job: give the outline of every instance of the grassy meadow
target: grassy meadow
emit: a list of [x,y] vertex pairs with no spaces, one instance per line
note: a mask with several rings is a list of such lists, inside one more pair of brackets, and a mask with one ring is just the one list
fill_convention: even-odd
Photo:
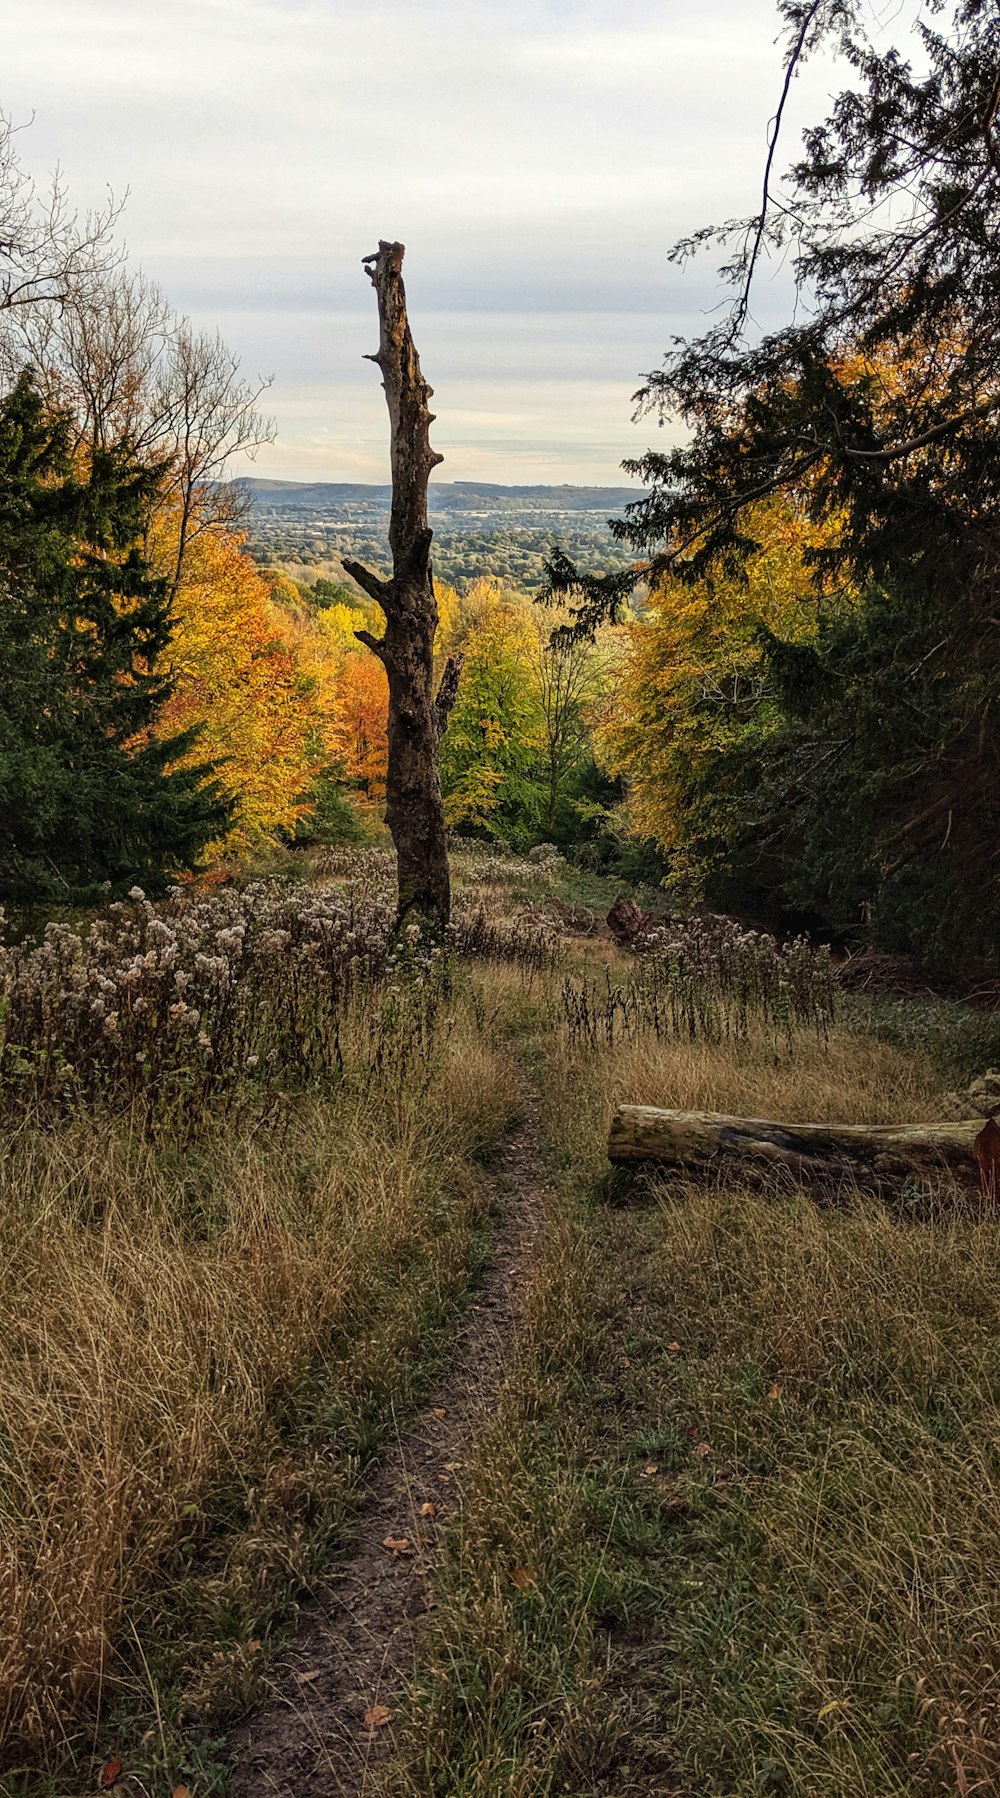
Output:
[[618,1100],[832,1122],[930,1117],[965,1053],[985,1067],[986,1026],[953,1007],[911,1041],[896,1010],[841,1005],[825,957],[719,927],[663,928],[648,956],[624,956],[587,923],[610,894],[575,890],[565,868],[463,852],[452,942],[392,941],[389,858],[367,850],[302,860],[306,877],[125,905],[6,952],[0,1095],[0,1792],[42,1798],[87,1791],[113,1756],[148,1794],[224,1792],[226,1728],[260,1701],[266,1664],[293,1625],[295,1600],[347,1558],[367,1468],[417,1405],[487,1255],[498,1219],[491,1164],[531,1083],[539,1094],[542,1213],[503,1389],[470,1450],[420,1660],[369,1789],[376,1798],[812,1794],[820,1798],[990,1792],[1000,1780],[997,1417],[1000,1388],[1000,1226],[956,1205],[934,1225],[867,1200],[821,1211],[803,1193],[659,1179],[608,1185],[605,1131]]

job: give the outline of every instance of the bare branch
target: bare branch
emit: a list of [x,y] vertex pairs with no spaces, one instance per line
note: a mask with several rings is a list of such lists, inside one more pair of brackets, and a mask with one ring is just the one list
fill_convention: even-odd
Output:
[[385,661],[385,653],[383,641],[365,629],[354,631],[355,638],[377,656],[380,660]]
[[343,557],[342,564],[345,571],[367,595],[378,603],[384,612],[388,613],[392,602],[392,582],[384,580],[371,572],[361,564]]
[[1000,175],[1000,155],[994,134],[995,128],[1000,111],[1000,75],[999,75],[992,91],[983,123],[983,135],[988,159],[996,173]]
[[899,459],[951,435],[966,425],[983,418],[1000,408],[1000,396],[995,396],[976,407],[941,421],[933,427],[900,443],[880,449],[867,450],[843,446],[840,452],[853,460],[876,461],[889,461]]
[[60,172],[56,170],[47,195],[41,195],[21,164],[16,145],[17,130],[9,116],[0,110],[0,313],[22,312],[45,303],[63,305],[87,292],[93,284],[122,263],[122,252],[113,243],[113,233],[125,204],[110,195],[104,208],[80,215],[70,209]]
[[239,511],[239,496],[224,478],[233,455],[250,454],[273,437],[273,427],[258,408],[268,381],[247,382],[241,375],[239,362],[217,334],[199,333],[171,308],[158,288],[142,276],[115,269],[100,274],[60,303],[50,298],[20,313],[7,315],[0,337],[0,365],[7,374],[30,362],[51,400],[74,416],[80,444],[99,450],[126,441],[145,464],[161,468],[163,501],[177,509],[178,529],[172,584],[177,591],[188,545],[203,529],[232,524]]

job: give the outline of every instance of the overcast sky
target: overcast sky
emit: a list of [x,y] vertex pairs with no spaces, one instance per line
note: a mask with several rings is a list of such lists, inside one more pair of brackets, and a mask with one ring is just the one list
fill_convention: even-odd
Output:
[[[381,236],[404,240],[410,316],[425,372],[436,391],[435,445],[446,455],[438,479],[616,482],[619,462],[655,436],[655,423],[631,424],[630,394],[675,334],[692,330],[717,297],[707,270],[673,270],[665,252],[679,234],[755,205],[781,69],[772,0],[395,0],[0,0],[0,103],[19,121],[35,118],[20,140],[23,160],[40,179],[59,161],[76,203],[129,192],[123,227],[131,256],[199,325],[219,326],[250,374],[274,375],[269,401],[279,435],[258,457],[255,473],[290,479],[385,480],[386,415],[375,369],[360,358],[376,344],[374,297],[359,263]],[[823,111],[832,72],[807,69],[795,104],[801,118]],[[760,293],[759,310],[777,302],[781,283]]]

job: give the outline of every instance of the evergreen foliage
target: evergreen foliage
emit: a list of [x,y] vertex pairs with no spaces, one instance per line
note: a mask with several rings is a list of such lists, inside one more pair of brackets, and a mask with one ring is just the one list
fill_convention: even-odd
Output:
[[[800,901],[948,966],[1000,948],[1000,871],[994,845],[1000,823],[1000,713],[998,707],[1000,540],[1000,38],[995,0],[921,9],[914,60],[869,39],[859,0],[781,0],[789,38],[785,92],[802,58],[822,44],[843,54],[854,76],[825,122],[810,131],[780,204],[772,199],[770,163],[761,212],[677,246],[681,260],[713,240],[728,244],[733,308],[698,339],[678,344],[641,392],[642,405],[689,427],[689,441],[668,453],[650,452],[629,467],[650,490],[616,527],[619,538],[649,558],[646,574],[690,581],[738,575],[759,550],[751,507],[779,491],[814,519],[838,524],[810,561],[818,624],[816,642],[789,653],[779,633],[763,634],[768,699],[785,707],[786,723],[762,751],[714,773],[739,802],[716,855],[720,874],[743,862],[749,843],[781,848],[767,875],[775,899]],[[794,268],[799,302],[792,323],[760,338],[749,333],[751,286],[758,261],[773,251]],[[578,628],[619,612],[629,581],[583,581],[559,558],[550,569],[554,588],[575,595]],[[823,606],[844,582],[865,596],[857,609]]]
[[168,583],[153,576],[138,546],[156,490],[159,471],[139,466],[125,446],[95,451],[85,462],[74,448],[69,418],[48,413],[30,374],[24,373],[0,403],[0,675],[5,699],[0,717],[0,896],[14,902],[86,900],[103,890],[122,891],[136,882],[154,889],[171,870],[195,865],[204,844],[224,828],[228,813],[206,765],[176,766],[192,747],[193,732],[158,741],[150,730],[170,691],[170,681],[153,667],[169,640]]

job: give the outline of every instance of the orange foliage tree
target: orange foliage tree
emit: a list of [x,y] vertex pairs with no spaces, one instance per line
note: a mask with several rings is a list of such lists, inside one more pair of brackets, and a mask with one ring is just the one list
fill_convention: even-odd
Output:
[[359,652],[351,652],[344,658],[335,707],[332,736],[347,778],[358,785],[369,802],[376,803],[385,799],[388,758],[388,683],[384,667],[376,657]]

